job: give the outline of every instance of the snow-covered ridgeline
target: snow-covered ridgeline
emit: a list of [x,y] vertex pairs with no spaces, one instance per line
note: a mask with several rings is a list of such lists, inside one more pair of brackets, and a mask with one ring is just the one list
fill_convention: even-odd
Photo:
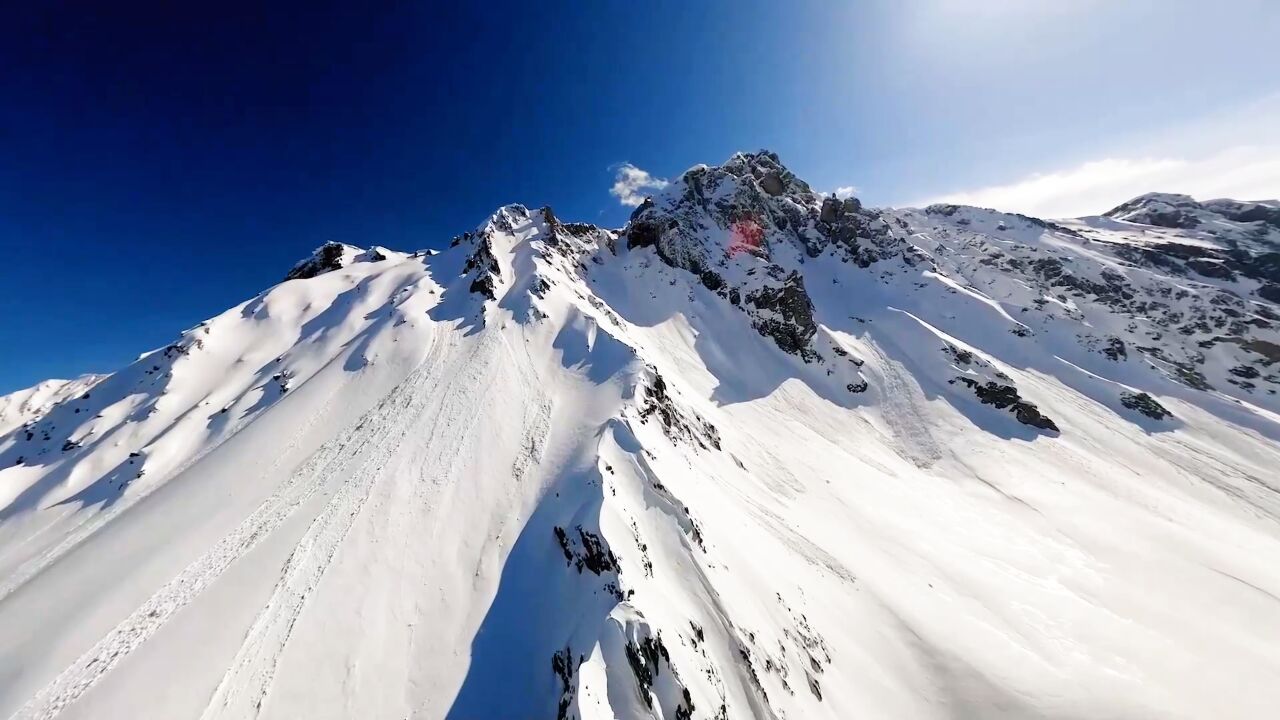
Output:
[[615,230],[561,221],[552,212],[509,205],[438,253],[327,245],[289,272],[289,279],[110,376],[39,388],[0,400],[0,655],[0,717],[780,718],[785,717],[1258,717],[1273,708],[1280,679],[1279,529],[1280,344],[1275,205],[1144,196],[1104,216],[1052,222],[955,205],[890,211],[820,196],[766,152],[692,169]]

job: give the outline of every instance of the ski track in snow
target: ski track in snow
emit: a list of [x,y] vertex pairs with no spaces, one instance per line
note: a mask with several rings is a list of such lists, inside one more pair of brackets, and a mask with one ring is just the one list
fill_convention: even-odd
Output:
[[[432,439],[433,453],[424,467],[447,466],[448,453],[454,446],[447,436],[466,435],[473,430],[479,416],[467,410],[478,400],[465,392],[470,388],[489,386],[476,380],[487,367],[475,361],[487,345],[482,342],[462,363],[465,375],[447,379],[443,396],[430,392],[431,384],[441,379],[430,374],[426,366],[394,392],[378,417],[372,419],[378,433],[365,454],[366,460],[355,470],[312,523],[290,556],[269,601],[263,608],[203,714],[201,719],[257,717],[263,708],[283,654],[299,616],[330,565],[338,549],[391,460],[396,457],[395,450],[432,405],[436,405],[426,435]],[[440,423],[461,417],[465,423],[441,429]]]
[[[506,366],[522,375],[523,387],[534,391],[535,401],[526,403],[522,419],[523,430],[511,468],[511,485],[516,493],[529,475],[542,461],[551,431],[552,403],[547,394],[541,391],[537,378],[526,363],[531,359],[526,348],[524,362],[514,356],[515,352],[505,337],[500,337],[512,360]],[[431,456],[423,467],[434,468],[430,483],[433,487],[455,477],[459,458],[455,453],[448,464],[444,463],[445,448],[451,447],[447,441],[430,444]],[[413,582],[407,582],[403,571],[398,574],[402,597],[404,587],[421,587],[426,581],[424,576]],[[421,480],[415,484],[412,505],[417,506],[423,488],[429,484]],[[413,709],[406,717],[419,717],[430,714],[430,709],[420,706]],[[409,638],[406,644],[407,651],[412,655],[414,636],[417,624],[409,627]],[[493,529],[495,540],[503,538],[507,525],[501,524]],[[405,682],[405,706],[412,703],[409,693],[411,683]],[[404,546],[408,547],[410,534],[406,533]],[[402,550],[402,559],[408,553]],[[507,559],[504,554],[502,563]]]
[[[400,439],[407,430],[409,415],[403,409],[412,407],[416,396],[430,396],[419,392],[423,378],[429,374],[430,363],[425,362],[355,425],[355,429],[322,446],[311,458],[232,532],[222,538],[213,548],[170,581],[10,717],[14,720],[51,720],[101,680],[110,671],[160,629],[180,610],[199,596],[233,564],[284,523],[298,509],[364,454],[371,456],[339,490],[296,549],[293,556],[311,557],[316,546],[328,548],[328,555],[315,576],[317,580],[367,494],[368,485],[382,466],[368,467],[388,456],[380,451],[394,438]],[[356,486],[365,488],[365,495],[356,496]],[[343,509],[347,515],[334,520]],[[291,568],[299,564],[291,557]],[[341,534],[331,531],[342,527]]]
[[[364,464],[346,482],[311,525],[291,555],[268,603],[259,615],[200,719],[223,720],[259,717],[266,704],[280,662],[298,618],[331,563],[341,543],[365,505],[394,451],[420,417],[432,418],[424,436],[431,438],[427,455],[414,462],[424,472],[411,483],[410,496],[402,507],[417,508],[428,489],[437,487],[453,476],[458,439],[474,432],[480,416],[467,410],[483,402],[465,392],[466,388],[492,388],[480,376],[490,367],[477,362],[489,345],[481,344],[461,363],[465,376],[448,378],[443,396],[428,392],[433,377],[416,378],[396,392],[404,409],[395,414],[394,432],[383,433]],[[512,470],[512,478],[517,483],[539,462],[550,428],[550,402],[542,396],[539,403],[528,407],[521,424],[525,429]],[[513,357],[511,365],[529,382],[526,387],[537,387],[525,365]],[[462,417],[466,421],[441,428],[441,421]],[[404,581],[404,567],[397,576]],[[405,533],[406,547],[411,534]]]

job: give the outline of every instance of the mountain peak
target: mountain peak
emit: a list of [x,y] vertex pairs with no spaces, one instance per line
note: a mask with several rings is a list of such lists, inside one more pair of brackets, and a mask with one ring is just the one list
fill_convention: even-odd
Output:
[[813,193],[808,184],[799,178],[784,165],[776,153],[766,150],[761,150],[754,153],[735,152],[722,166],[697,166],[684,174],[687,175],[701,176],[708,173],[724,173],[738,178],[748,185],[753,184],[758,186],[759,190],[770,196],[795,195],[805,195]]
[[0,718],[122,717],[745,718],[1130,715],[1219,717],[1227,694],[1245,717],[1268,716],[1280,649],[1257,641],[1257,627],[1280,627],[1280,499],[1280,256],[1271,245],[1270,205],[1146,195],[1117,215],[1173,208],[1203,220],[1191,229],[1140,224],[1138,214],[1052,222],[972,207],[874,208],[817,194],[766,151],[693,168],[641,206],[620,232],[559,220],[551,210],[507,204],[438,252],[412,254],[326,243],[280,283],[196,326],[113,374],[0,397],[0,627],[22,629],[1,647]]
[[329,241],[316,248],[311,255],[297,262],[286,275],[286,280],[311,278],[341,268],[355,260],[365,250],[349,245],[333,241]]
[[530,211],[524,205],[517,203],[511,203],[500,207],[491,214],[488,219],[476,229],[481,232],[486,228],[492,228],[504,232],[510,232],[516,226],[530,220]]

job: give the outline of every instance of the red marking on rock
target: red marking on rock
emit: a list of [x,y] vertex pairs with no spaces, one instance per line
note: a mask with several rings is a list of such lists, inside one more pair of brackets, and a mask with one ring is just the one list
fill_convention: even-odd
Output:
[[735,222],[730,229],[730,241],[728,249],[730,256],[734,256],[741,252],[747,252],[753,255],[759,255],[764,237],[764,229],[753,218],[747,217]]

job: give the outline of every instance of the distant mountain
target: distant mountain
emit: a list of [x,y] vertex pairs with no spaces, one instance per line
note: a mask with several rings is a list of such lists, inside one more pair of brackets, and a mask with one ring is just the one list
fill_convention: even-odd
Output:
[[882,210],[816,193],[766,151],[687,171],[616,230],[563,221],[550,210],[508,205],[440,251],[403,252],[330,243],[288,271],[286,281],[190,330],[116,373],[42,385],[0,400],[0,713],[15,718],[954,718],[1258,718],[1274,714],[1280,660],[1280,205],[1151,194],[1096,217],[1054,221],[954,205]]

